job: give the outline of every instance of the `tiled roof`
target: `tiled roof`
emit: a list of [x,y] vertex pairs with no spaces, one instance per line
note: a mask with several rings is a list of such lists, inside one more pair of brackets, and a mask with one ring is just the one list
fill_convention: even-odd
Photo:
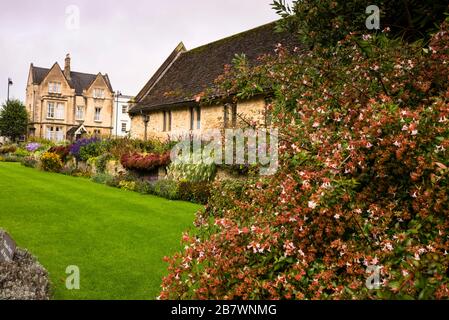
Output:
[[[245,54],[251,64],[257,63],[257,58],[265,54],[273,54],[277,44],[281,43],[286,46],[292,47],[299,44],[293,34],[275,32],[276,21],[269,24],[208,44],[189,51],[181,51],[167,69],[161,76],[161,67],[156,75],[150,81],[151,87],[147,84],[137,97],[137,104],[130,110],[130,114],[136,114],[142,111],[149,111],[163,108],[167,106],[185,104],[194,104],[194,96],[200,93],[213,84],[217,77],[223,74],[225,65],[231,64],[236,54]],[[170,65],[166,60],[163,67]]]
[[[71,72],[71,80],[68,80],[69,85],[74,88],[77,95],[82,95],[84,90],[89,88],[91,84],[95,81],[97,75],[77,72]],[[32,69],[33,75],[33,79],[35,84],[41,84],[47,75],[50,70],[51,69],[38,67],[33,66]],[[104,78],[111,92],[113,92],[111,84],[108,76],[104,74]]]

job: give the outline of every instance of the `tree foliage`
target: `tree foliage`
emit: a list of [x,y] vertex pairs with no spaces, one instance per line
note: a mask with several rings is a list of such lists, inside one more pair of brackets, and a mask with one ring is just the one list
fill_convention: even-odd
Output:
[[11,100],[6,103],[2,105],[2,108],[0,112],[0,135],[7,137],[14,141],[25,135],[27,132],[28,118],[28,114],[24,105],[18,100]]
[[366,13],[367,7],[374,4],[380,9],[380,32],[385,29],[390,29],[393,34],[410,41],[421,39],[428,39],[429,32],[433,30],[443,21],[449,5],[446,0],[381,0],[377,1],[357,0],[342,1],[330,0],[309,0],[293,1],[290,6],[285,0],[274,0],[273,7],[278,14],[285,18],[281,23],[280,27],[289,29],[298,34],[302,42],[312,46],[317,44],[332,45],[352,32],[367,32],[365,22],[371,13]]

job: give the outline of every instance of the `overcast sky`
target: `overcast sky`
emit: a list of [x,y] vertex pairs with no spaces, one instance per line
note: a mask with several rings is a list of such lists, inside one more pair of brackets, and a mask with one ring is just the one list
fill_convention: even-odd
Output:
[[37,66],[50,68],[57,61],[63,69],[65,53],[70,53],[72,58],[72,71],[91,73],[109,73],[114,90],[120,90],[123,94],[136,95],[151,76],[181,40],[190,49],[219,39],[279,19],[270,6],[272,0],[174,0],[168,1],[142,0],[15,0],[2,2],[0,10],[0,102],[5,102],[7,94],[7,80],[10,76],[14,82],[9,96],[24,100],[30,62]]

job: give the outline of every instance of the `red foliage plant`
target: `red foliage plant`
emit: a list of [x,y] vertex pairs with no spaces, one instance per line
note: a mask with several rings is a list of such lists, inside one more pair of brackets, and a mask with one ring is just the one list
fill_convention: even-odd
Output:
[[170,153],[158,154],[153,153],[149,154],[143,154],[136,153],[132,154],[127,154],[123,155],[121,159],[121,163],[123,167],[129,170],[146,171],[150,171],[155,169],[159,167],[166,166],[170,163]]
[[48,152],[57,154],[64,163],[67,159],[70,153],[70,146],[52,146],[48,151]]
[[[238,68],[229,70],[220,80],[218,91],[243,93],[239,97],[250,97],[252,88],[270,87],[275,90],[274,101],[269,107],[280,133],[280,167],[276,175],[247,183],[242,192],[231,192],[217,182],[206,210],[197,214],[196,229],[184,235],[184,250],[168,258],[170,274],[163,281],[160,299],[438,299],[449,298],[448,252],[449,248],[449,49],[449,23],[444,23],[428,47],[391,40],[384,34],[359,36],[351,35],[339,42],[337,48],[316,48],[310,52],[290,54],[278,47],[276,57],[265,57],[265,63],[239,73]],[[377,291],[367,285],[369,266],[378,266],[380,281]]]

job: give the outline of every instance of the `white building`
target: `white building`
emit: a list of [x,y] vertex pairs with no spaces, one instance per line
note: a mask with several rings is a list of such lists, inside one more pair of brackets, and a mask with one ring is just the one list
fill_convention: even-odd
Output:
[[128,136],[131,129],[131,120],[128,113],[129,109],[131,105],[132,96],[122,95],[118,95],[120,96],[115,95],[114,105],[113,126],[112,136],[124,137]]

